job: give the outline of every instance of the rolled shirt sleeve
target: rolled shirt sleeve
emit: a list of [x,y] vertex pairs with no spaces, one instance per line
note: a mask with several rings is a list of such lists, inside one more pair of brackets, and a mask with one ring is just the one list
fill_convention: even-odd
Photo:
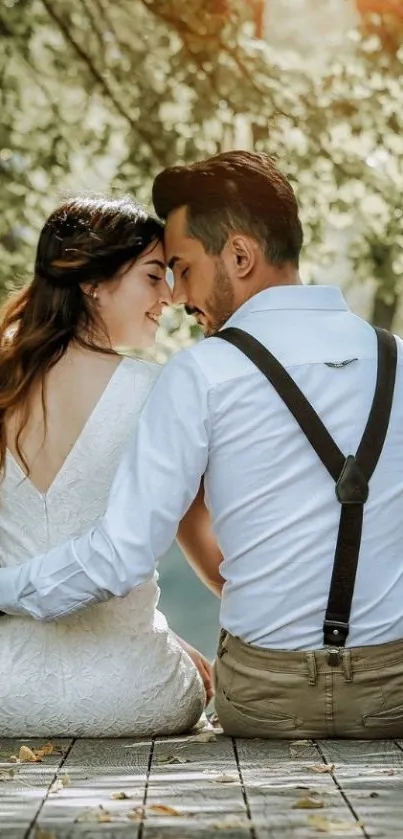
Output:
[[133,588],[150,579],[154,575],[156,560],[166,552],[176,535],[178,524],[194,498],[207,465],[209,428],[207,383],[191,351],[185,350],[174,357],[164,368],[145,405],[131,444],[120,464],[110,492],[106,514],[87,533],[19,566],[0,569],[0,609],[9,614],[25,614],[40,619],[54,619],[114,596],[124,596]]

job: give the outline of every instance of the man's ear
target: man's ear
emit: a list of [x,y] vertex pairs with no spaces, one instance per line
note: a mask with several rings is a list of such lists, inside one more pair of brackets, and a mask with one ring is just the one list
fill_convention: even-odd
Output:
[[231,254],[233,263],[233,268],[238,279],[247,279],[253,270],[256,264],[257,252],[257,243],[250,237],[239,234],[232,236],[228,244],[231,250]]

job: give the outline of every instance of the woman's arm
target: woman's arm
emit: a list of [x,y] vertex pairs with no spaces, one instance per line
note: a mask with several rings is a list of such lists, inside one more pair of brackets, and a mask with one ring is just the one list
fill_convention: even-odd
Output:
[[191,506],[180,523],[177,535],[177,540],[187,560],[197,575],[202,581],[216,596],[221,597],[222,586],[225,582],[219,572],[219,566],[223,558],[211,528],[210,516],[204,501],[204,487],[202,482],[198,493]]

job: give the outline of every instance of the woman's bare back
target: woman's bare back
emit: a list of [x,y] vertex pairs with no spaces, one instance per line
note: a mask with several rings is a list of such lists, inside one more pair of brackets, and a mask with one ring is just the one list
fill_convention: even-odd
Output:
[[[29,479],[39,492],[46,494],[53,483],[80,437],[88,421],[112,380],[117,368],[122,360],[120,356],[99,353],[78,347],[71,347],[50,371],[45,380],[44,393],[46,412],[46,430],[42,401],[41,386],[37,386],[30,400],[29,417],[20,439],[20,447],[29,468]],[[17,435],[21,420],[21,412],[17,412],[6,424],[8,450],[19,466],[25,471],[25,467],[17,450]]]

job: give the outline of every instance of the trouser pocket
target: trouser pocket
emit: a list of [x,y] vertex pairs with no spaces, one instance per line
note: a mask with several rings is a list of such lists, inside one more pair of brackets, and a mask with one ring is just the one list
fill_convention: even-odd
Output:
[[256,703],[252,702],[248,704],[241,703],[227,696],[224,690],[218,687],[215,698],[215,706],[217,715],[225,733],[232,736],[245,737],[280,738],[294,737],[296,727],[301,721],[296,717],[273,710],[269,703],[261,700]]

